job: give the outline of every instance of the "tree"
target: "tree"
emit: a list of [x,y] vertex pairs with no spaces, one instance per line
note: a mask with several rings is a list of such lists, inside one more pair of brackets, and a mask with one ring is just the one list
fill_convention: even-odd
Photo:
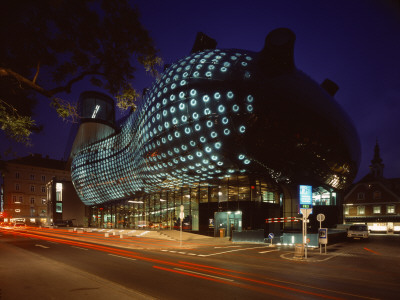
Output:
[[132,84],[137,66],[142,65],[147,71],[157,74],[156,66],[162,63],[149,35],[140,23],[138,9],[128,0],[42,0],[37,1],[25,0],[2,0],[0,6],[2,13],[0,20],[0,126],[5,133],[17,140],[27,143],[32,130],[39,129],[31,117],[39,95],[46,97],[62,118],[76,118],[75,106],[57,97],[60,93],[69,93],[74,85],[87,77],[93,85],[104,89],[116,97],[118,106],[125,109],[131,107],[135,108],[135,104],[138,94]]

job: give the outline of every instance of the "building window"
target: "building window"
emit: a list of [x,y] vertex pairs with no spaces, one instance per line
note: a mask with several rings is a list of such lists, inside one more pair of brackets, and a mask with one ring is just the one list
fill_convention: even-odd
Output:
[[56,213],[62,213],[62,203],[56,203]]
[[20,178],[20,173],[18,172],[15,173],[15,178],[18,179]]
[[33,204],[34,204],[35,200],[35,198],[33,197],[30,198],[30,203]]
[[358,206],[357,209],[357,214],[360,215],[365,215],[365,206]]
[[375,191],[373,195],[374,200],[377,200],[381,199],[381,192],[379,191]]
[[364,193],[363,192],[359,192],[358,194],[357,192],[357,200],[364,200]]
[[44,182],[46,181],[46,176],[45,175],[41,175],[41,181]]
[[42,198],[41,201],[44,206],[46,203],[46,199],[44,198]]
[[61,202],[62,200],[62,183],[56,183],[56,201],[57,201]]
[[30,180],[35,180],[35,175],[34,174],[30,174]]
[[390,214],[394,214],[395,212],[395,205],[387,205],[386,210],[387,213]]
[[21,196],[19,196],[19,200],[18,203],[23,203],[23,197]]
[[30,190],[31,192],[35,192],[35,186],[33,185],[31,185]]
[[18,191],[20,190],[20,186],[17,182],[15,185],[15,190]]
[[41,192],[44,193],[46,192],[46,187],[44,186],[41,187]]
[[344,213],[345,215],[349,215],[350,207],[346,205],[344,208]]
[[374,206],[373,209],[373,213],[376,214],[380,214],[381,212],[381,206]]
[[15,203],[17,202],[17,197],[16,196],[12,196],[12,200],[14,204]]

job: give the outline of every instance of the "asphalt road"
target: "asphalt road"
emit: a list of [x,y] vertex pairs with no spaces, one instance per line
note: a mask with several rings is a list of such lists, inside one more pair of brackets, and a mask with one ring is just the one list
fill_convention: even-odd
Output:
[[22,230],[0,229],[0,299],[40,299],[63,299],[112,299],[116,298],[123,299],[274,299],[397,299],[400,291],[400,235],[372,235],[370,241],[355,240],[329,246],[327,254],[320,254],[318,250],[308,250],[308,260],[295,258],[293,247],[276,246],[270,247],[265,244],[240,244],[214,239],[203,241],[185,241],[181,247],[177,241],[140,237],[104,239],[102,235],[94,233],[77,234],[60,230],[30,229]]

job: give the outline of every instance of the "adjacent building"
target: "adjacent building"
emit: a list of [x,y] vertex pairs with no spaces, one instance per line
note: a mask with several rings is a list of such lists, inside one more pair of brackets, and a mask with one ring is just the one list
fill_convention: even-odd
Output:
[[375,144],[374,155],[370,167],[370,173],[365,176],[350,189],[345,196],[343,205],[344,221],[345,224],[367,224],[371,231],[392,233],[395,232],[400,232],[400,178],[394,178],[388,179],[383,176],[384,165],[380,155],[380,151],[378,143]]
[[85,206],[77,196],[74,188],[71,183],[70,172],[66,167],[66,161],[52,159],[47,156],[43,157],[39,154],[34,154],[25,157],[9,160],[3,162],[2,177],[2,217],[5,222],[14,222],[18,220],[24,221],[27,225],[46,226],[68,223],[60,221],[68,221],[70,225],[85,225]]

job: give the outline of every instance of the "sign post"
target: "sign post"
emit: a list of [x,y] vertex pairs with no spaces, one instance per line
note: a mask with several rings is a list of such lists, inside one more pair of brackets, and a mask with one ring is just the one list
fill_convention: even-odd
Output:
[[307,246],[308,242],[307,235],[307,225],[308,217],[312,212],[312,186],[304,185],[300,185],[299,188],[300,210],[300,212],[303,216],[303,224],[302,231],[304,250],[305,255],[305,259],[307,259]]
[[184,216],[184,205],[181,205],[180,208],[180,248],[182,245],[182,224]]
[[268,237],[270,240],[270,246],[272,247],[274,235],[273,233],[269,233]]
[[325,255],[326,253],[327,235],[327,233],[326,231],[325,236],[322,240],[321,237],[321,226],[322,228],[321,224],[325,219],[325,215],[321,213],[317,215],[317,222],[318,220],[320,224],[319,229],[319,239],[320,253],[321,255],[322,249],[322,244],[325,244]]

